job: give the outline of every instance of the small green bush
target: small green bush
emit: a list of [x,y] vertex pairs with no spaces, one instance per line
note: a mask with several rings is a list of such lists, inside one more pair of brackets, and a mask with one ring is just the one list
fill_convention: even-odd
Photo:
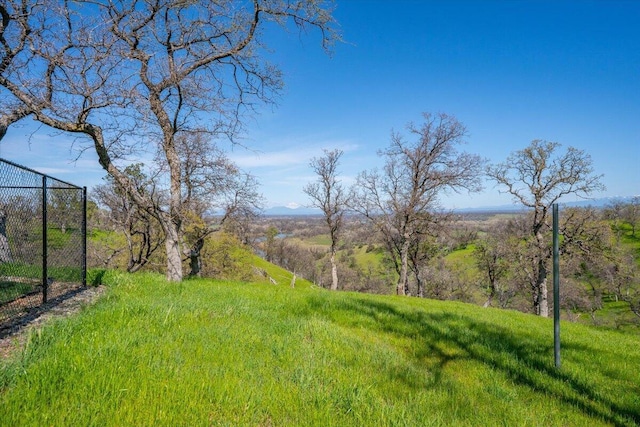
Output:
[[202,261],[202,276],[212,278],[227,280],[242,280],[247,281],[254,280],[254,270],[252,266],[253,256],[249,249],[244,246],[235,236],[225,232],[221,232],[206,241],[201,253]]

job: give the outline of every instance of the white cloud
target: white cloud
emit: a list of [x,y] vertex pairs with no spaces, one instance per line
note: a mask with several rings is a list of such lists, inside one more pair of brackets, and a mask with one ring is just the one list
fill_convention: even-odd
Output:
[[35,166],[31,168],[37,171],[37,172],[51,176],[55,176],[72,173],[77,171],[72,171],[68,169],[57,168],[49,167],[36,166],[38,165]]
[[238,155],[233,154],[229,157],[241,168],[280,167],[303,164],[309,161],[300,151],[296,150],[294,151],[287,151]]
[[282,167],[298,166],[302,165],[307,166],[311,158],[321,156],[324,149],[331,150],[338,148],[345,152],[352,152],[357,150],[359,146],[349,140],[322,140],[322,138],[307,137],[295,138],[290,137],[271,143],[265,143],[264,147],[288,147],[283,149],[247,151],[243,153],[233,152],[229,153],[229,158],[242,168],[259,168]]

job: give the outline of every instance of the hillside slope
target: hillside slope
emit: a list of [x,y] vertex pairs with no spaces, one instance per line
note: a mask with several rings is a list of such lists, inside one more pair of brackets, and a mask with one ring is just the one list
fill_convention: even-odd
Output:
[[332,293],[318,288],[192,280],[172,285],[159,276],[108,273],[104,279],[110,288],[98,303],[71,318],[60,320],[32,334],[24,352],[11,361],[0,362],[0,425],[98,425],[103,426],[190,425],[321,425],[422,425],[634,425],[640,423],[640,341],[638,335],[599,330],[578,324],[563,324],[562,369],[554,369],[552,321],[520,313],[481,308],[467,304],[350,293]]

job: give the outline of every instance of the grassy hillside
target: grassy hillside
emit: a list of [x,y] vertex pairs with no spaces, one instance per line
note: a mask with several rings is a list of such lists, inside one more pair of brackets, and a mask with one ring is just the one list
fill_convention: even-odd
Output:
[[554,369],[552,321],[515,312],[487,309],[459,303],[326,291],[314,287],[193,280],[171,285],[156,275],[129,275],[109,273],[104,278],[110,289],[97,304],[72,317],[60,320],[31,335],[25,350],[10,361],[0,361],[0,425],[167,426],[230,425],[324,426],[459,425],[634,425],[640,423],[640,336],[600,330],[577,324],[563,324],[562,369]]
[[[252,260],[252,265],[257,268],[265,272],[267,277],[260,283],[265,283],[274,284],[268,279],[270,278],[274,280],[276,285],[283,285],[290,286],[293,278],[293,274],[287,270],[271,263],[256,255],[253,255]],[[309,288],[313,286],[311,282],[303,278],[297,277],[293,285],[297,288]]]

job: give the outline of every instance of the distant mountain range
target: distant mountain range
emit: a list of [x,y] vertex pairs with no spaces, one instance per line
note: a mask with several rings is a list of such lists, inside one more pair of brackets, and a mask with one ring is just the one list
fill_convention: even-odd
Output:
[[[559,202],[559,207],[587,207],[602,208],[617,202],[630,202],[635,197],[640,197],[640,196],[618,196],[614,197],[609,197],[593,199],[589,199],[567,202]],[[475,207],[454,209],[455,212],[512,212],[525,210],[522,205],[514,204],[507,205],[489,206],[479,207]]]
[[[589,206],[597,208],[601,208],[616,202],[630,202],[634,196],[626,196],[624,197],[610,197],[594,199],[575,201],[560,203],[560,207],[585,207]],[[263,215],[270,216],[303,216],[322,215],[321,209],[313,208],[300,207],[298,208],[291,208],[284,206],[277,206],[265,210]],[[511,212],[525,210],[521,205],[513,204],[504,205],[490,206],[462,208],[454,209],[455,212],[465,213],[472,212]]]
[[270,216],[303,216],[318,215],[322,215],[322,210],[315,208],[307,208],[305,207],[291,208],[284,206],[277,206],[265,210],[263,215]]

